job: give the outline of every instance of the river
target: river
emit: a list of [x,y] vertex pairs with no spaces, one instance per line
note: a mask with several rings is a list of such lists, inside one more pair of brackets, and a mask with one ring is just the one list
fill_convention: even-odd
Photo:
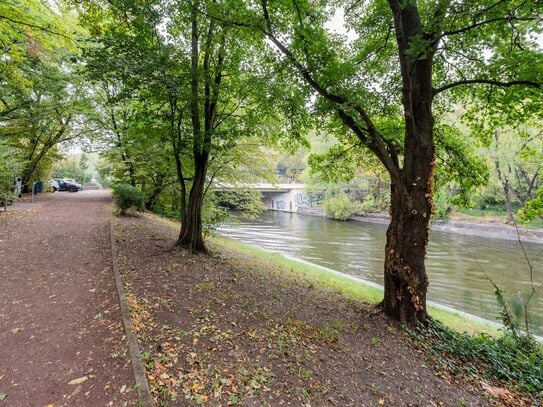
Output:
[[[518,242],[434,231],[431,235],[427,258],[427,270],[430,282],[428,300],[496,322],[499,311],[492,285],[486,278],[482,270],[502,289],[512,308],[519,310],[519,295],[525,298],[531,291],[529,267]],[[218,231],[224,235],[271,251],[288,255],[367,280],[383,284],[383,260],[386,225],[354,221],[344,222],[324,218],[272,211],[262,213],[259,219],[221,227]],[[529,310],[532,331],[543,336],[543,288],[531,300]],[[524,243],[533,266],[536,289],[543,281],[543,245]]]

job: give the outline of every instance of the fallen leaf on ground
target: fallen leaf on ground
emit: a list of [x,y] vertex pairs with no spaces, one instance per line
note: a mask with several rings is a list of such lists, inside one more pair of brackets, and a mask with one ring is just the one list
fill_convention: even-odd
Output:
[[16,328],[15,328],[10,331],[14,334],[15,334],[24,330],[24,328],[18,328],[20,327]]
[[77,385],[82,383],[86,381],[89,378],[86,376],[84,376],[79,378],[71,380],[71,381],[67,383],[70,385]]
[[510,391],[504,388],[492,386],[485,383],[482,383],[482,387],[489,393],[493,396],[496,397],[501,398],[505,396],[509,396],[511,394]]
[[5,393],[0,392],[0,401],[3,401],[7,396]]

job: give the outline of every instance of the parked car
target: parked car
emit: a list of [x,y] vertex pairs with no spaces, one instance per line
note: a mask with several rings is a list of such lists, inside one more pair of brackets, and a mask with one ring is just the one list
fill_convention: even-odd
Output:
[[76,192],[81,190],[82,188],[83,187],[79,184],[75,182],[69,182],[68,180],[64,179],[53,179],[58,183],[59,187],[59,191],[63,191]]
[[80,186],[80,190],[84,189],[83,188],[83,185],[78,183],[78,182],[73,179],[64,178],[65,181],[75,184]]
[[53,180],[49,180],[49,184],[54,193],[60,190],[60,188],[59,184],[56,180],[52,179]]

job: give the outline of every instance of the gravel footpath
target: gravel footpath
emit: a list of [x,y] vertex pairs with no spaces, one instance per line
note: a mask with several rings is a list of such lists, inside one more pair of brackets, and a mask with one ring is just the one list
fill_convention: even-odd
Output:
[[136,398],[132,374],[112,270],[109,237],[109,207],[111,199],[107,191],[94,190],[75,193],[59,193],[42,205],[27,211],[0,214],[0,407],[5,406],[116,406],[133,405]]

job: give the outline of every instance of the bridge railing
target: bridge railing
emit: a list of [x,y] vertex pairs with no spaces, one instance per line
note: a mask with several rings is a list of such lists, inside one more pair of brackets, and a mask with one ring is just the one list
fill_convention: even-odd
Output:
[[243,178],[244,182],[251,184],[293,184],[302,182],[299,175],[292,175],[281,173],[275,173],[272,179],[263,177],[261,174],[251,173],[243,173]]

